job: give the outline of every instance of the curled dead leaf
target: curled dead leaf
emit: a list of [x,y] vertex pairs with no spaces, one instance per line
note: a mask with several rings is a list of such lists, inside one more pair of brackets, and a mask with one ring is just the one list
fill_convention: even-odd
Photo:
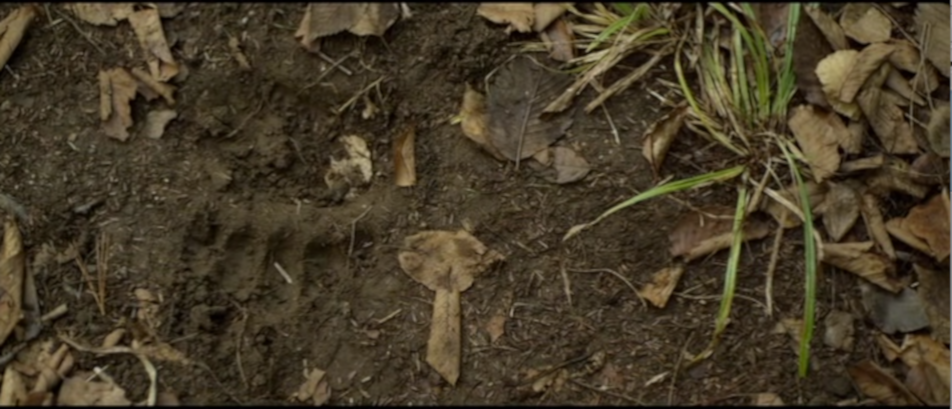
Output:
[[926,202],[912,208],[906,217],[902,219],[901,228],[919,239],[927,245],[928,253],[941,262],[950,256],[950,232],[949,211],[947,206],[948,200],[943,194],[936,194]]
[[168,123],[177,117],[177,114],[174,110],[160,109],[148,113],[143,132],[146,137],[153,139],[159,139],[164,135],[165,129]]
[[895,192],[902,193],[920,199],[924,198],[929,191],[927,187],[917,183],[910,170],[910,165],[900,158],[891,156],[885,159],[885,163],[877,170],[866,177],[865,182],[868,187],[868,191],[882,197],[887,197],[890,193]]
[[415,124],[411,123],[406,126],[394,140],[394,152],[395,182],[396,186],[405,187],[416,185],[415,143]]
[[906,72],[913,73],[919,71],[920,54],[918,48],[912,43],[907,40],[897,40],[895,39],[890,42],[894,47],[893,51],[889,56],[890,63],[895,67]]
[[315,368],[308,372],[305,381],[294,396],[298,401],[303,402],[312,401],[314,406],[322,406],[329,400],[331,393],[325,371]]
[[129,15],[133,13],[135,3],[122,2],[112,3],[99,2],[95,3],[78,3],[71,3],[66,6],[76,17],[88,23],[96,25],[116,26],[121,21],[127,19]]
[[100,89],[100,115],[104,132],[108,136],[123,141],[127,140],[129,136],[128,129],[133,123],[130,102],[135,98],[137,86],[135,79],[123,68],[115,68],[107,71],[100,71],[99,75]]
[[396,3],[353,3],[308,3],[302,20],[294,35],[307,50],[314,52],[319,50],[318,38],[336,34],[346,30],[358,36],[365,36],[369,35],[382,36],[396,21],[400,16],[400,6]]
[[858,120],[861,115],[858,104],[852,103],[848,103],[840,99],[841,90],[859,53],[858,51],[850,49],[846,49],[837,51],[823,58],[816,66],[815,73],[822,86],[822,89],[830,106],[837,112],[853,120]]
[[830,312],[824,320],[824,328],[823,341],[827,346],[844,351],[852,351],[855,342],[853,321],[854,323],[854,318],[852,314],[844,311],[835,310]]
[[875,43],[864,48],[856,57],[840,89],[839,100],[848,103],[852,102],[859,91],[867,81],[883,64],[888,58],[893,51],[894,47],[892,44],[884,43]]
[[57,406],[129,406],[133,403],[126,396],[126,391],[114,383],[93,381],[89,380],[94,378],[88,373],[78,373],[64,380],[57,395]]
[[347,157],[340,160],[331,157],[331,163],[327,172],[324,177],[325,182],[331,190],[349,192],[352,188],[362,186],[369,182],[373,176],[371,153],[365,140],[355,135],[341,137]]
[[897,406],[905,406],[910,405],[921,406],[922,402],[917,398],[901,383],[896,378],[889,374],[876,364],[869,360],[865,360],[847,369],[849,374],[857,388],[865,395],[883,404]]
[[889,260],[896,260],[896,253],[884,223],[882,214],[879,208],[879,203],[875,196],[864,192],[861,199],[860,208],[869,234],[876,244],[879,249],[886,255]]
[[868,118],[870,126],[878,137],[887,152],[899,154],[914,154],[919,152],[918,144],[915,139],[911,125],[904,118],[902,109],[891,99],[882,97],[883,90],[875,87],[864,89],[857,98],[857,102],[863,113]]
[[643,138],[642,154],[651,165],[656,177],[657,177],[666,154],[678,133],[683,125],[688,112],[688,105],[683,105],[674,109],[665,115],[649,127],[645,132]]
[[508,31],[514,30],[524,33],[532,32],[533,22],[535,18],[535,10],[532,3],[481,3],[477,8],[477,14],[497,24],[509,24]]

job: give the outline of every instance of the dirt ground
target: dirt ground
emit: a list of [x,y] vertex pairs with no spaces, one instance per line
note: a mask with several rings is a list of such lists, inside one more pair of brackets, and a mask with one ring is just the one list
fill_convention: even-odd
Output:
[[[594,271],[610,268],[640,286],[657,270],[670,265],[667,233],[685,207],[666,198],[627,210],[565,244],[560,239],[569,227],[593,219],[608,205],[653,185],[652,175],[639,150],[642,131],[663,113],[647,90],[665,91],[655,79],[669,75],[670,63],[606,104],[622,139],[616,146],[604,113],[578,114],[562,143],[576,147],[593,165],[593,173],[577,184],[558,186],[490,158],[448,121],[458,110],[466,81],[476,84],[517,50],[512,43],[534,38],[512,35],[476,16],[474,4],[412,4],[413,18],[395,23],[383,39],[338,35],[325,40],[323,49],[354,73],[326,72],[330,64],[302,49],[293,36],[305,8],[300,4],[192,4],[163,24],[177,60],[187,67],[188,76],[177,85],[177,117],[158,141],[139,135],[147,111],[162,103],[135,100],[133,137],[125,143],[104,136],[99,124],[98,70],[142,65],[139,46],[129,26],[97,27],[74,20],[57,5],[36,21],[0,78],[0,135],[0,190],[26,207],[33,222],[23,228],[29,260],[47,244],[59,252],[76,242],[86,262],[95,265],[97,239],[109,239],[106,314],[101,315],[74,262],[34,269],[44,311],[66,302],[70,311],[42,336],[65,334],[93,345],[135,313],[134,289],[146,288],[162,297],[158,337],[209,368],[157,362],[160,388],[189,404],[283,404],[303,384],[305,367],[327,370],[334,404],[750,404],[752,393],[773,392],[792,404],[831,404],[856,396],[844,366],[865,358],[882,361],[870,335],[872,326],[857,319],[856,347],[850,354],[825,347],[818,328],[810,377],[799,381],[792,339],[773,331],[778,319],[803,315],[802,232],[787,232],[775,284],[774,314],[767,316],[763,303],[770,239],[747,244],[730,326],[714,356],[691,370],[676,370],[682,352],[699,353],[710,342],[727,252],[691,264],[666,309],[644,308],[630,288],[612,274]],[[425,362],[432,294],[401,271],[396,256],[404,237],[426,229],[456,229],[473,225],[474,235],[507,258],[463,295],[463,355],[460,381],[451,388]],[[322,180],[332,157],[344,155],[338,136],[365,137],[373,153],[375,178],[352,199],[336,202]],[[77,354],[77,368],[105,367],[135,401],[145,397],[149,381],[135,357]],[[819,321],[835,307],[862,317],[855,277],[825,270],[820,278]],[[417,123],[417,187],[394,187],[391,140],[409,122]],[[689,155],[705,142],[686,134],[674,146],[665,172],[681,177],[697,174],[711,158]],[[520,386],[526,370],[562,364],[574,377],[562,387],[533,395]],[[379,90],[369,94],[380,112],[364,120],[362,101],[338,116],[332,110],[380,78]],[[694,205],[733,203],[734,191],[728,187],[675,196]],[[485,324],[503,305],[511,305],[504,336],[492,344]],[[253,70],[242,71],[228,48],[229,35],[238,37]],[[286,283],[272,263],[284,266],[294,283]],[[571,289],[571,303],[566,296],[563,268]],[[4,16],[16,6],[4,4],[0,12]]]

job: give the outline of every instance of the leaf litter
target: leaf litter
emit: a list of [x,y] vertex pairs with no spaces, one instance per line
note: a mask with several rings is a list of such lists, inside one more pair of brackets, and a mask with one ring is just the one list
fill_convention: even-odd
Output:
[[127,19],[134,11],[134,7],[135,3],[126,2],[108,3],[103,2],[87,3],[78,2],[65,5],[76,17],[88,23],[96,25],[117,26],[119,22]]
[[0,67],[4,67],[22,40],[26,31],[32,23],[36,16],[36,9],[34,5],[27,5],[16,9],[10,14],[2,20],[0,20]]
[[488,248],[464,229],[455,232],[447,231],[424,231],[405,238],[402,251],[398,255],[399,263],[404,272],[414,280],[435,292],[430,335],[427,345],[426,362],[451,385],[455,385],[460,373],[461,353],[461,327],[460,294],[468,289],[473,283],[476,277],[492,265],[505,259],[502,255]]
[[308,3],[303,17],[294,37],[300,39],[300,43],[308,50],[314,52],[319,51],[319,44],[318,39],[346,31],[358,36],[382,36],[400,17],[400,6],[396,3]]
[[173,57],[165,36],[161,23],[161,18],[157,9],[151,8],[146,8],[129,14],[128,19],[138,39],[146,60],[151,76],[159,81],[164,82],[174,78],[179,72],[179,65]]
[[652,281],[641,288],[638,292],[642,297],[658,308],[664,308],[672,295],[680,279],[684,272],[684,267],[679,265],[677,266],[664,268],[656,272],[652,276]]
[[[683,256],[687,262],[730,247],[731,243],[734,209],[727,206],[709,206],[699,209],[701,212],[690,212],[681,217],[669,234],[669,240],[671,243],[670,252],[673,257]],[[766,237],[770,230],[768,223],[762,219],[753,214],[745,218],[743,229],[743,241],[760,239]]]

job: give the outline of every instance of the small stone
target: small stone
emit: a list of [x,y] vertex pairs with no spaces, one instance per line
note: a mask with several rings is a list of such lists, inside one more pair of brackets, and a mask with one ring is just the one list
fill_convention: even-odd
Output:
[[845,398],[853,393],[853,387],[851,381],[845,377],[837,377],[824,383],[826,391],[830,393],[839,398]]

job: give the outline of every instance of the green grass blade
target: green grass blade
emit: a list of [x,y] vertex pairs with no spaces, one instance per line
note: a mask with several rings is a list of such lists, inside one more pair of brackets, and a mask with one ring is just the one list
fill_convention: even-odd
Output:
[[672,193],[697,187],[707,184],[729,180],[741,174],[745,169],[745,165],[740,165],[735,167],[712,172],[689,178],[671,182],[661,185],[655,187],[630,198],[619,204],[614,206],[603,213],[591,222],[573,227],[563,238],[563,241],[567,240],[586,228],[593,226],[616,212],[644,201],[657,197]]
[[778,77],[778,90],[772,111],[772,115],[779,120],[783,120],[786,116],[789,103],[792,98],[795,91],[796,78],[793,71],[794,47],[794,43],[797,34],[796,29],[801,17],[801,11],[802,5],[798,3],[791,3],[789,6],[786,45],[782,67]]
[[622,31],[634,22],[638,16],[637,10],[639,9],[635,8],[624,17],[615,21],[604,29],[590,44],[585,51],[590,52],[603,43],[612,36]]
[[725,278],[724,290],[715,324],[714,339],[714,344],[726,328],[729,320],[731,306],[736,287],[739,262],[743,240],[743,224],[748,200],[747,189],[743,184],[739,189],[732,231],[732,240]]
[[733,144],[728,137],[718,130],[712,119],[702,110],[687,81],[681,63],[681,45],[676,52],[674,65],[680,88],[686,99],[694,114],[698,116],[712,138],[722,145],[740,156],[746,156],[747,152]]
[[732,39],[732,48],[733,63],[736,68],[737,81],[735,91],[740,97],[739,106],[742,120],[748,127],[752,126],[754,117],[752,109],[750,90],[748,86],[746,64],[743,55],[743,49],[742,40],[740,32],[735,30]]
[[813,336],[815,324],[815,315],[817,291],[817,250],[814,238],[814,229],[812,213],[808,190],[802,179],[801,173],[789,151],[785,147],[782,141],[779,145],[791,169],[798,187],[801,205],[805,220],[803,224],[805,255],[806,290],[803,323],[803,331],[800,338],[799,351],[799,377],[806,377],[809,367],[810,342]]
[[611,3],[612,7],[616,10],[623,15],[629,15],[634,13],[634,7],[633,3]]

